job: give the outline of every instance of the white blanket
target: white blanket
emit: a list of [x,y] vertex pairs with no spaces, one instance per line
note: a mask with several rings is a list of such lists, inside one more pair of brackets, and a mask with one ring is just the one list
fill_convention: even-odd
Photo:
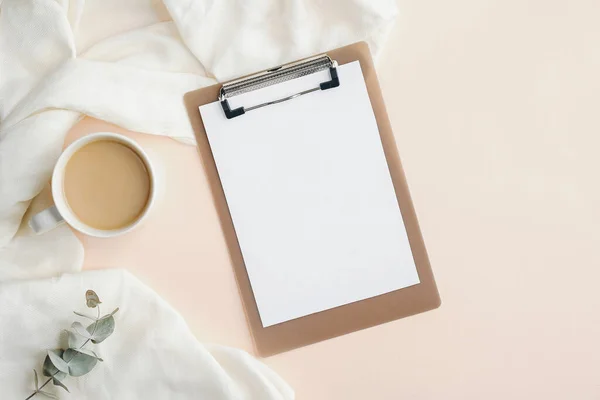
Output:
[[[151,290],[125,271],[107,270],[64,275],[58,279],[0,283],[0,319],[2,326],[0,333],[0,384],[3,399],[23,400],[34,391],[33,368],[37,369],[41,385],[47,379],[41,375],[46,349],[58,348],[65,340],[63,329],[69,329],[75,320],[87,325],[91,322],[75,315],[73,311],[96,317],[96,310],[85,306],[85,293],[88,288],[94,290],[100,296],[102,314],[108,314],[118,306],[114,333],[99,345],[87,345],[103,359],[88,374],[78,378],[68,376],[63,382],[70,390],[70,395],[50,383],[45,389],[66,399],[104,400],[167,399],[292,399],[294,393],[280,378],[261,363],[243,352],[217,345],[201,345],[189,330],[183,318]],[[43,400],[44,396],[39,395],[33,398]]]
[[[58,284],[69,292],[78,293],[83,281],[101,286],[115,277],[111,272],[88,274],[55,280],[29,282],[25,279],[57,276],[61,273],[80,271],[84,248],[65,225],[40,236],[33,236],[26,223],[33,212],[48,204],[49,200],[38,195],[49,181],[52,169],[61,152],[66,132],[86,114],[138,132],[169,136],[193,145],[194,138],[182,101],[183,93],[223,80],[365,39],[376,56],[394,20],[397,9],[393,0],[253,0],[96,0],[0,0],[0,281],[12,282],[0,290],[3,299],[14,305],[0,316],[0,332],[13,331],[14,325],[28,321],[27,332],[2,337],[0,373],[4,393],[24,393],[22,377],[35,360],[31,357],[21,364],[13,352],[5,353],[4,348],[14,347],[27,353],[52,343],[33,341],[23,342],[18,338],[62,330],[64,319],[29,319],[15,315],[17,309],[56,316],[67,307],[77,307],[76,302],[44,304],[45,292],[55,292]],[[159,365],[145,376],[129,375],[128,396],[113,398],[167,398],[159,395],[135,396],[144,392],[142,383],[151,381],[162,387],[176,387],[174,375],[161,373],[165,367]],[[173,351],[182,357],[181,363],[198,366],[202,371],[223,368],[212,359],[199,357],[206,352],[196,343],[198,352],[185,353],[184,342],[173,342]],[[292,395],[286,388],[280,394],[253,396],[254,383],[247,383],[244,396],[228,395],[221,398],[287,398]],[[212,388],[207,384],[202,391],[181,389],[181,398],[211,398]],[[231,350],[227,363],[247,365],[247,355]],[[247,367],[259,383],[263,373],[276,380],[273,374],[251,363]],[[120,332],[123,341],[134,342],[135,332],[124,329]],[[136,312],[154,314],[155,310],[142,303]],[[190,336],[182,323],[171,333]],[[105,350],[107,360],[117,357],[108,345]],[[9,287],[13,297],[11,301],[5,294]],[[153,329],[149,319],[147,329]]]

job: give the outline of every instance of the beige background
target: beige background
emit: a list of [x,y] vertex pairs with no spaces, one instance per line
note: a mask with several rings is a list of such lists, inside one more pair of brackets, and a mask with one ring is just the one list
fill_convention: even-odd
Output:
[[[378,66],[380,79],[443,304],[438,310],[265,359],[295,388],[299,399],[600,399],[600,157],[600,3],[596,0],[435,1],[400,1],[401,14]],[[145,148],[162,171],[164,192],[156,208],[142,228],[121,238],[104,240],[81,237],[86,249],[85,268],[127,267],[180,311],[200,341],[216,342],[253,350],[224,242],[197,150],[164,138],[129,133]],[[68,142],[88,132],[105,130],[124,131],[88,118],[69,133]]]

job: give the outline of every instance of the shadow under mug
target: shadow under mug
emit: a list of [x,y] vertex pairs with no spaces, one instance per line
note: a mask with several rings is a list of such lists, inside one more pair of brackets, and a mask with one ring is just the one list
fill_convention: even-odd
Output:
[[[29,222],[29,226],[37,234],[46,232],[65,222],[78,231],[91,236],[106,238],[120,235],[130,231],[139,225],[147,215],[153,203],[156,191],[155,184],[155,174],[151,163],[146,153],[136,142],[122,135],[109,132],[98,132],[83,137],[75,141],[66,148],[59,158],[53,170],[51,188],[54,205],[34,215]],[[65,197],[63,184],[65,167],[73,154],[86,145],[97,141],[111,141],[123,144],[135,152],[144,163],[150,179],[150,192],[144,209],[135,221],[121,228],[109,230],[98,229],[90,226],[81,221],[71,210]]]

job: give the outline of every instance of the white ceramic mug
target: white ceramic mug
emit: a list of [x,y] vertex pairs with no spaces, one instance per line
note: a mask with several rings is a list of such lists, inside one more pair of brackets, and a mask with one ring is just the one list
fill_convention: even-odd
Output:
[[[75,229],[87,235],[104,238],[117,236],[130,231],[139,225],[147,215],[154,201],[156,189],[156,182],[154,170],[148,156],[136,142],[122,135],[108,132],[99,132],[82,137],[68,146],[60,156],[53,170],[51,186],[54,205],[38,213],[31,218],[29,225],[35,233],[43,233],[65,222]],[[110,230],[97,229],[82,222],[71,210],[65,197],[63,184],[64,180],[64,170],[71,156],[85,145],[99,140],[108,140],[124,144],[135,152],[144,163],[149,175],[151,184],[149,198],[144,210],[134,222],[122,228]]]

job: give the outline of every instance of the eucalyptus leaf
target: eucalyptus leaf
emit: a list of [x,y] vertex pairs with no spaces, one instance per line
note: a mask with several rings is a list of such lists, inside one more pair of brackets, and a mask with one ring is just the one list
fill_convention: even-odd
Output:
[[73,349],[68,349],[63,353],[63,358],[65,361],[68,360],[67,364],[68,366],[68,372],[70,376],[78,377],[86,374],[92,370],[96,364],[98,360],[94,357],[83,353],[78,352]]
[[66,391],[70,393],[69,389],[60,381],[56,379],[53,379],[53,384],[62,388]]
[[35,369],[33,370],[34,374],[34,381],[36,390],[39,390],[39,383],[37,371]]
[[96,321],[96,318],[90,316],[74,311],[73,312],[73,313],[81,317],[82,317],[92,320],[92,321]]
[[86,303],[87,307],[92,308],[96,308],[98,304],[102,304],[101,303],[98,296],[93,290],[87,290],[86,295]]
[[83,325],[79,322],[73,322],[73,323],[71,326],[74,332],[81,336],[87,338],[85,339],[90,338],[90,337]]
[[72,350],[74,350],[77,352],[85,354],[95,358],[99,361],[103,362],[104,360],[98,356],[95,352],[89,349],[83,348],[79,347],[81,348],[72,348]]
[[[61,372],[68,373],[69,370],[67,362],[53,350],[48,350],[47,354],[51,362],[54,366],[57,369]],[[64,358],[64,354],[63,352],[63,356]]]
[[[43,375],[48,377],[52,376],[55,379],[59,380],[63,380],[67,375],[67,373],[62,372],[57,369],[51,361],[49,356],[47,355],[44,362],[43,367]],[[62,357],[65,350],[59,349],[57,350],[53,350],[58,356]]]
[[68,333],[68,347],[71,348],[75,349],[79,348],[83,346],[87,340],[83,335],[77,334],[72,331],[67,331]]
[[53,381],[54,380],[60,381],[62,382],[68,375],[69,374],[65,373],[58,371],[59,372],[52,376]]
[[44,391],[37,392],[47,397],[52,399],[59,400],[59,398],[55,395],[51,393]]
[[87,330],[91,336],[92,342],[96,344],[100,343],[110,336],[114,332],[115,326],[115,322],[114,317],[110,316],[109,317],[101,319],[93,323],[87,327]]

